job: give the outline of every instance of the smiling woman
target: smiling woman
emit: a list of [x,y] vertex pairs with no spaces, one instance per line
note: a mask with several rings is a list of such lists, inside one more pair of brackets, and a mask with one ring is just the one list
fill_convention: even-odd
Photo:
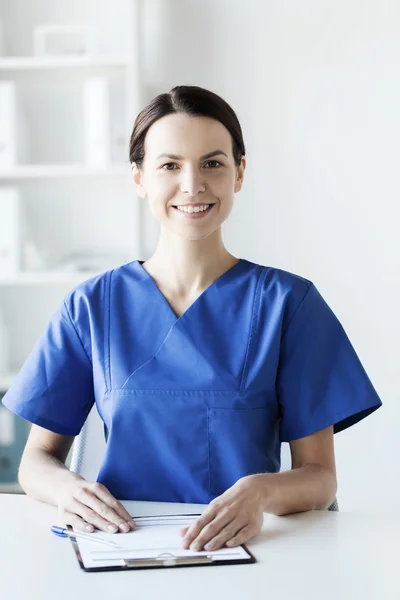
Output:
[[152,214],[161,223],[161,237],[159,247],[164,255],[170,245],[170,236],[179,235],[192,240],[208,239],[206,244],[197,244],[196,254],[205,250],[211,254],[211,243],[218,252],[223,254],[220,227],[232,210],[234,194],[240,190],[246,165],[244,144],[240,125],[233,110],[218,96],[195,87],[188,88],[176,87],[168,94],[156,98],[138,117],[131,137],[130,154],[133,181],[140,196],[147,199]]
[[[232,108],[213,92],[194,86],[179,86],[153,99],[136,118],[130,142],[131,177],[138,193],[160,224],[159,243],[149,260],[135,260],[89,280],[73,289],[64,299],[2,402],[10,409],[34,424],[21,462],[20,483],[31,496],[57,505],[64,520],[79,529],[125,531],[136,526],[118,499],[203,503],[210,505],[189,529],[182,530],[183,546],[197,549],[239,545],[260,532],[264,512],[279,514],[331,507],[337,489],[333,436],[374,412],[382,404],[340,322],[311,281],[273,266],[265,266],[233,256],[223,244],[221,227],[233,208],[234,196],[242,187],[246,163],[241,127]],[[96,482],[89,482],[65,468],[65,460],[74,437],[79,433],[94,402],[105,425],[106,451]],[[290,442],[293,470],[280,473],[280,448],[283,441]]]

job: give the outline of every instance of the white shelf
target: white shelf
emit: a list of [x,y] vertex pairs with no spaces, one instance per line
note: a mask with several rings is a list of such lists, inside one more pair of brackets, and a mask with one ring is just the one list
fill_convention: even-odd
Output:
[[132,62],[128,56],[108,56],[98,56],[38,57],[8,57],[0,59],[0,71],[22,71],[46,69],[73,68],[87,68],[110,67],[115,67],[119,68],[129,66]]
[[15,372],[9,371],[11,372],[4,373],[0,373],[0,392],[3,392],[10,388],[13,382],[17,375],[17,372]]
[[[39,0],[26,12],[24,0],[0,0],[1,19],[6,36],[4,51],[0,57],[0,81],[15,81],[16,96],[22,112],[15,106],[21,138],[15,139],[17,150],[24,150],[15,163],[3,163],[0,168],[0,191],[7,187],[17,188],[21,210],[17,241],[23,255],[26,242],[33,236],[38,248],[47,258],[44,271],[23,271],[7,275],[4,268],[0,276],[0,314],[5,321],[9,342],[9,371],[17,370],[24,362],[55,308],[69,290],[111,268],[109,260],[86,263],[72,262],[74,253],[84,253],[93,257],[109,252],[109,257],[129,256],[126,260],[114,260],[119,265],[140,253],[142,206],[135,201],[127,152],[130,133],[136,116],[143,107],[142,52],[140,41],[140,1],[118,0],[110,11],[108,1],[93,2],[86,0],[74,4],[73,10],[68,9],[68,3],[56,3],[52,0]],[[108,114],[110,153],[108,164],[93,168],[85,158],[86,123],[83,102],[83,88],[88,78],[101,76],[109,82]],[[46,14],[53,23],[88,26],[100,32],[101,38],[91,54],[55,56],[34,56],[32,43],[35,27],[46,23]],[[59,259],[68,256],[72,259],[66,266],[73,268],[86,265],[91,271],[73,271],[66,269]],[[0,374],[0,386],[5,387],[12,382],[15,374]],[[8,208],[0,200],[0,223]],[[26,311],[26,302],[31,294],[34,309]]]
[[61,164],[59,165],[20,165],[8,170],[0,170],[0,180],[8,179],[33,179],[73,177],[122,176],[129,177],[129,166],[126,164],[119,164],[111,165],[105,168],[94,168],[81,164]]
[[93,272],[91,271],[63,271],[49,270],[51,271],[23,272],[14,275],[4,276],[0,276],[0,286],[20,285],[18,286],[36,285],[68,284],[74,285],[91,278],[104,271]]
[[14,483],[0,483],[0,494],[2,493],[17,494],[22,494],[24,493],[20,485],[16,482]]

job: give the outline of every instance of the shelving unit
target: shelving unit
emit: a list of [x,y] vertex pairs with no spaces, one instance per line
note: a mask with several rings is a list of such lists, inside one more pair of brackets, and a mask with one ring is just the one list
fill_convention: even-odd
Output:
[[11,385],[17,374],[16,372],[12,372],[10,371],[6,373],[0,373],[0,390],[7,390]]
[[129,168],[128,164],[115,164],[105,168],[95,168],[89,167],[83,164],[53,164],[34,165],[20,165],[7,170],[0,170],[0,181],[4,180],[31,179],[62,178],[89,177],[123,177],[128,178]]
[[12,57],[0,58],[0,71],[21,71],[45,69],[105,68],[113,67],[122,68],[129,67],[132,58],[123,56],[112,56],[74,57],[37,57]]
[[[0,52],[0,81],[14,81],[25,114],[29,145],[28,158],[7,167],[0,168],[0,188],[16,188],[20,196],[24,219],[29,229],[22,228],[22,245],[29,239],[46,257],[48,265],[44,270],[29,270],[24,263],[20,269],[10,274],[0,273],[0,312],[6,325],[7,339],[0,342],[7,344],[9,360],[6,370],[0,366],[0,393],[7,390],[63,297],[71,288],[110,267],[95,271],[63,270],[57,266],[61,259],[75,253],[81,253],[124,257],[126,263],[141,256],[140,231],[140,205],[131,181],[128,156],[129,138],[135,117],[142,105],[139,47],[139,0],[61,0],[38,0],[27,10],[25,0],[0,0],[0,19],[3,25],[3,48]],[[100,167],[85,165],[82,136],[84,115],[82,101],[83,85],[87,77],[105,76],[110,83],[111,97],[110,106],[112,153],[110,162]],[[49,24],[90,24],[100,31],[97,53],[77,56],[33,56],[33,31],[38,25]],[[0,464],[0,492],[21,492],[18,484],[2,484]],[[2,211],[0,196],[0,220]]]
[[62,284],[74,286],[84,280],[89,279],[98,274],[97,272],[81,271],[74,271],[70,272],[66,271],[52,271],[27,272],[22,272],[6,277],[4,276],[0,278],[0,287],[13,286],[25,286],[45,285]]

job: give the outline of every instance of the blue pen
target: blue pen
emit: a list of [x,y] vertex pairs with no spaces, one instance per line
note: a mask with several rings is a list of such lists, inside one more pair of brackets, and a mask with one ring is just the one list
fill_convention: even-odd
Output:
[[51,526],[51,532],[60,537],[67,538],[80,538],[89,541],[106,545],[115,549],[121,549],[119,545],[112,541],[103,539],[93,534],[86,534],[82,532],[78,532],[61,527],[57,526]]

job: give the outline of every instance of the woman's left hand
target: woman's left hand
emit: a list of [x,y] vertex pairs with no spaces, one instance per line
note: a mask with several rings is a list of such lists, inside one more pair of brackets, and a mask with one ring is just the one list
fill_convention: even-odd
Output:
[[232,547],[245,543],[260,532],[263,522],[263,489],[265,485],[259,475],[250,475],[240,479],[223,494],[212,500],[200,518],[189,527],[184,528],[179,532],[183,539],[183,547],[196,551],[212,551],[222,548],[223,546]]

